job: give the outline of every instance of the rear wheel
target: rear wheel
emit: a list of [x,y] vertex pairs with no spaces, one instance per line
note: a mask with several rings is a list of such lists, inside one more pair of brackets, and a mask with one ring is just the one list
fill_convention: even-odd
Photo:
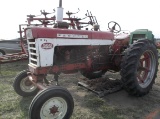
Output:
[[29,110],[29,118],[32,119],[69,119],[71,116],[73,111],[74,105],[73,99],[71,95],[68,90],[65,89],[61,87],[56,86],[58,87],[51,87],[44,90],[37,94],[32,101]]
[[124,83],[124,87],[127,92],[132,95],[138,96],[142,96],[148,93],[150,90],[151,89],[156,77],[158,68],[158,53],[156,47],[153,42],[146,39],[142,40],[137,41],[135,44],[134,44],[129,47],[125,52],[121,66],[121,72],[122,80]]

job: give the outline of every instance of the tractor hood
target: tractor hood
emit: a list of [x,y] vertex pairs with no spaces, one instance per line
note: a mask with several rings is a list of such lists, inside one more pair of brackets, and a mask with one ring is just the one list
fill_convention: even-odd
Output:
[[95,31],[79,30],[64,29],[52,28],[46,28],[34,27],[30,27],[32,28],[27,28],[25,31],[27,39],[31,39],[35,38],[33,39],[40,38],[56,38],[73,39],[89,39],[110,40],[114,40],[114,34],[110,32]]

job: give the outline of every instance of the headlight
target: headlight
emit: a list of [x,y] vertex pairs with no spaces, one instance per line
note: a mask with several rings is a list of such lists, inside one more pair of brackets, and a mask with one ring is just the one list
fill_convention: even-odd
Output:
[[27,39],[33,39],[32,30],[31,29],[27,29],[26,31],[26,35]]

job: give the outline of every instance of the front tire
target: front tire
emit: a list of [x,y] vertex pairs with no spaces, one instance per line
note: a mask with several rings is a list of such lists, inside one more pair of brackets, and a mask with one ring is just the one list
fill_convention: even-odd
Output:
[[13,84],[13,89],[14,87],[15,92],[21,96],[25,97],[29,96],[33,96],[36,95],[39,90],[38,87],[33,84],[29,81],[27,71],[25,70],[23,71],[22,71],[16,76]]
[[44,90],[43,90],[35,96],[31,103],[29,110],[29,119],[69,119],[71,116],[73,111],[74,105],[73,99],[69,91],[64,88],[60,87],[56,86],[58,87],[51,87]]
[[140,40],[133,44],[125,51],[122,62],[121,67],[121,71],[120,73],[122,77],[122,81],[124,82],[124,89],[130,94],[136,96],[142,96],[148,93],[151,89],[157,75],[158,67],[158,53],[156,47],[152,41],[145,39],[141,40]]

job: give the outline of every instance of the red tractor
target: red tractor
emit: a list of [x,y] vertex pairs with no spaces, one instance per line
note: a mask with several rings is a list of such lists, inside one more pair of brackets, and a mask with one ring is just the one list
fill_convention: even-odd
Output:
[[[103,75],[109,70],[112,70],[116,72],[120,72],[124,88],[129,94],[136,96],[141,96],[145,95],[150,91],[155,80],[158,68],[158,53],[155,44],[151,40],[145,39],[138,40],[131,44],[129,43],[130,39],[129,34],[121,34],[116,37],[115,32],[119,32],[121,29],[118,23],[114,22],[108,23],[109,31],[100,31],[96,18],[88,11],[85,18],[89,18],[89,22],[82,22],[83,19],[72,17],[70,16],[74,13],[69,12],[65,13],[70,17],[64,19],[62,15],[63,12],[62,1],[60,0],[60,4],[57,10],[57,17],[54,16],[50,18],[47,17],[48,12],[42,11],[40,12],[46,17],[40,18],[33,15],[29,15],[27,20],[28,22],[27,26],[28,26],[25,30],[25,36],[27,40],[28,44],[29,59],[28,70],[25,70],[16,76],[15,80],[13,85],[16,92],[23,97],[36,95],[31,103],[29,111],[29,118],[32,119],[69,119],[72,114],[74,106],[73,98],[68,90],[58,85],[58,78],[61,73],[69,74],[72,73],[81,72],[82,75],[90,80],[101,77]],[[46,79],[47,74],[53,74],[57,86],[51,86],[50,81]],[[90,25],[94,27],[90,30],[88,28],[84,30],[81,29],[87,25]],[[37,22],[33,24],[34,21],[39,21]],[[53,28],[48,27],[49,25]],[[40,89],[41,91],[37,93]],[[40,22],[40,24],[36,23]],[[113,26],[111,27],[111,23]]]

